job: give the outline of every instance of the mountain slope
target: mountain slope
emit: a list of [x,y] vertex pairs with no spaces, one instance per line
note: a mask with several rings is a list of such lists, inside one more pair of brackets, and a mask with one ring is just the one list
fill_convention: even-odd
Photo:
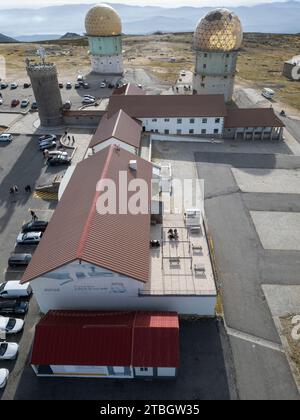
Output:
[[18,42],[18,41],[12,38],[7,36],[0,33],[0,43],[14,43]]

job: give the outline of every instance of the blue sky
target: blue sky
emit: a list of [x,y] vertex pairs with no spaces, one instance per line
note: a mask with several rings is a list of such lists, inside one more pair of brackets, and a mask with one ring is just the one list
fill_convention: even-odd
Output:
[[[275,1],[273,0],[164,0],[162,3],[162,0],[111,0],[110,3],[119,3],[137,5],[157,5],[161,6],[164,2],[164,6],[172,7],[176,7],[184,5],[195,6],[229,6],[248,5],[252,5],[262,3],[271,3]],[[87,3],[89,4],[106,2],[101,0],[93,2],[93,0],[41,0],[37,1],[29,0],[9,0],[9,2],[0,2],[0,8],[5,9],[17,7],[39,7],[53,5]],[[276,0],[277,1],[286,1],[284,0]]]

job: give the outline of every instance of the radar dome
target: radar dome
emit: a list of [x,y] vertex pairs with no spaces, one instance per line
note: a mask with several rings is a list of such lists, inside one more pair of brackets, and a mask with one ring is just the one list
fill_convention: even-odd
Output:
[[91,8],[88,12],[86,16],[85,23],[86,31],[87,35],[92,36],[116,36],[122,34],[122,25],[120,16],[118,14],[112,7],[105,4],[100,4]]

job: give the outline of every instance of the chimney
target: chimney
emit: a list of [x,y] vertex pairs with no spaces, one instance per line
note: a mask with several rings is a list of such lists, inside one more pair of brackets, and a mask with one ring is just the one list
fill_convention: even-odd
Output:
[[130,170],[135,171],[137,171],[137,160],[132,160],[129,162],[129,166]]

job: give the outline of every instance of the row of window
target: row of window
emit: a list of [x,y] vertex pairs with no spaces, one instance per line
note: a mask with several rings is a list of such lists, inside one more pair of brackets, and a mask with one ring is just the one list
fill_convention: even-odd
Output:
[[[203,118],[202,120],[202,124],[206,124],[208,123],[208,119],[207,118]],[[182,124],[183,122],[184,121],[180,118],[177,119],[177,124]],[[218,124],[222,121],[221,120],[220,118],[215,118],[215,123]],[[195,119],[190,119],[189,122],[191,124],[195,124]],[[166,118],[165,120],[164,118],[164,122],[170,122],[170,119]],[[159,120],[157,119],[152,119],[152,122],[156,122]]]
[[[206,135],[207,134],[207,130],[206,129],[202,129],[201,132],[202,135]],[[168,135],[170,134],[170,130],[169,129],[165,129],[164,132],[164,134]],[[178,135],[182,135],[182,130],[178,129],[176,131],[177,136]],[[195,134],[195,130],[190,128],[189,133],[191,135]],[[220,133],[219,129],[214,129],[214,134],[218,134]],[[152,132],[159,133],[159,130],[157,129],[153,130],[151,130]]]

